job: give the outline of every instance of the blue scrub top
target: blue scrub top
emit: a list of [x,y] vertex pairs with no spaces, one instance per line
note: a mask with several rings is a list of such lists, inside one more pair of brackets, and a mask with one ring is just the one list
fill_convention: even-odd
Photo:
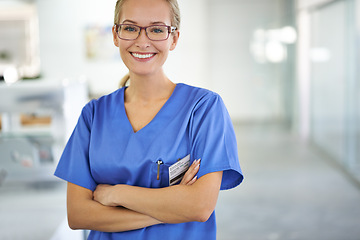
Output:
[[[200,177],[211,172],[223,171],[221,190],[229,189],[235,187],[241,183],[243,178],[238,159],[237,144],[231,120],[221,97],[217,93],[183,84],[177,84],[171,96],[150,123],[135,133],[126,115],[124,103],[124,87],[110,94],[89,102],[83,109],[77,124],[65,148],[54,175],[67,181],[94,191],[98,184],[123,184],[151,188],[169,187],[169,173],[168,168],[178,160],[189,154],[191,161],[201,158],[200,170],[196,176]],[[177,239],[181,240],[216,239],[216,231],[215,212],[207,221],[203,223],[195,222],[176,224],[163,224],[152,226],[137,230],[118,233],[106,233],[92,230],[88,239]],[[158,160],[162,160],[163,164],[160,167],[160,177],[157,181]]]

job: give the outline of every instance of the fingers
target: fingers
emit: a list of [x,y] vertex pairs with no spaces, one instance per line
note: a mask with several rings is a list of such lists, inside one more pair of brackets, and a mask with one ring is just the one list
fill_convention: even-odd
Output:
[[191,181],[187,183],[187,185],[191,185],[196,182],[197,178],[197,176],[195,176]]
[[200,165],[200,159],[194,161],[185,174],[180,184],[187,185],[192,185],[197,179],[197,178],[196,174],[198,173]]

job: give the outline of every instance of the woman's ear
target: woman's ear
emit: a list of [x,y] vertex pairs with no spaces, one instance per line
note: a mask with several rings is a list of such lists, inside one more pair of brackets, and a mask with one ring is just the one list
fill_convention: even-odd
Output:
[[180,33],[179,31],[176,31],[170,35],[172,38],[173,42],[172,42],[170,47],[170,51],[174,50],[178,42]]
[[115,24],[112,28],[113,38],[114,45],[117,47],[119,47],[119,39],[117,35],[116,29],[116,25]]

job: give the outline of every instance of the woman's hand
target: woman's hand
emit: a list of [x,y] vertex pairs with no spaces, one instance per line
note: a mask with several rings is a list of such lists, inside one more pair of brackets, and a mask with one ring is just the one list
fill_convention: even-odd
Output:
[[98,202],[105,206],[113,206],[111,207],[119,206],[111,199],[113,199],[112,197],[116,187],[116,185],[114,186],[106,184],[99,184],[93,193],[93,199]]
[[139,229],[161,223],[160,221],[147,215],[127,209],[123,207],[113,207],[105,206],[101,203],[105,203],[107,192],[111,191],[110,195],[113,195],[115,191],[113,191],[111,186],[107,185],[100,185],[96,191],[95,195],[97,200],[95,202],[93,191],[74,184],[69,182],[67,192],[67,199],[68,221],[70,228],[74,229],[88,229],[105,232],[119,232]]
[[197,178],[196,174],[198,173],[200,165],[200,159],[196,160],[195,160],[189,168],[182,179],[182,182],[181,180],[180,185],[191,185],[196,182]]

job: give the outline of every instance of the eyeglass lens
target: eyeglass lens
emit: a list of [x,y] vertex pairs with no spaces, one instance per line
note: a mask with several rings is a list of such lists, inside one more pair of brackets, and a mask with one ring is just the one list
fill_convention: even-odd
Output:
[[[151,40],[159,41],[160,40],[165,40],[168,38],[169,34],[168,26],[150,26],[145,28],[146,33],[147,37]],[[127,24],[123,24],[119,26],[118,35],[119,33],[119,38],[127,40],[133,40],[137,39],[140,34],[141,29],[139,26]]]

